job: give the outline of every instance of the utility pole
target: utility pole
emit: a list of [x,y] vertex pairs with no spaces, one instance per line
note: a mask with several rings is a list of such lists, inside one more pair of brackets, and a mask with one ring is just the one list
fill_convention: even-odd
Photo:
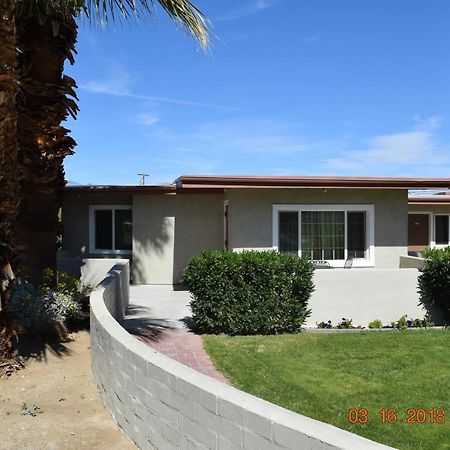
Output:
[[139,173],[136,175],[140,176],[140,181],[139,185],[143,186],[144,184],[145,186],[145,178],[149,176],[149,174],[143,173]]

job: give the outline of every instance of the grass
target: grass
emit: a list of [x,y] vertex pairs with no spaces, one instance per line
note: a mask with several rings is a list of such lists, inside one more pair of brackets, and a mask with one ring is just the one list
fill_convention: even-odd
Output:
[[[442,330],[422,330],[403,332],[374,332],[331,334],[307,334],[268,336],[250,336],[238,337],[205,335],[203,339],[206,349],[218,369],[238,388],[298,413],[314,418],[376,441],[401,449],[450,449],[450,332]],[[429,418],[422,424],[406,424],[408,408],[423,408],[427,411],[433,408],[444,408],[447,417],[444,424],[430,423]],[[365,424],[350,424],[347,414],[350,408],[367,408],[369,419]],[[395,424],[381,423],[380,409],[397,409],[397,420]]]

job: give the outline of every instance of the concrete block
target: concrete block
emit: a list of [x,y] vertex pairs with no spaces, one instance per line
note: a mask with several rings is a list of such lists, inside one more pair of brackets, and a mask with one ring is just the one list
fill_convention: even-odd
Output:
[[162,437],[167,441],[172,444],[173,444],[174,447],[180,447],[183,440],[183,436],[178,430],[178,429],[168,424],[164,423],[161,426]]
[[178,411],[172,408],[171,408],[154,397],[147,395],[146,400],[145,407],[153,414],[159,417],[165,421],[172,424],[177,424],[178,420]]
[[274,423],[272,425],[273,439],[275,443],[286,448],[294,450],[298,449],[307,450],[312,450],[312,446],[313,440],[308,436],[296,430],[291,429],[283,425]]
[[223,437],[220,434],[218,437],[218,450],[235,450],[244,448],[240,445],[237,445],[227,440]]
[[252,412],[244,410],[243,413],[243,426],[247,429],[263,437],[268,440],[271,440],[272,434],[271,421],[265,417],[259,414]]
[[248,430],[244,428],[243,433],[243,448],[246,450],[273,450],[278,447],[273,443],[263,437]]
[[242,406],[236,404],[220,398],[217,401],[217,409],[218,415],[224,418],[239,424],[243,425],[243,410]]
[[241,425],[239,425],[232,421],[226,419],[222,417],[218,417],[217,422],[217,428],[219,436],[223,437],[223,438],[232,443],[239,448],[243,443],[243,429]]
[[201,387],[188,383],[183,380],[179,380],[177,387],[177,393],[191,401],[195,398],[195,402],[212,412],[216,414],[217,410],[217,400],[215,395],[202,389]]
[[209,449],[216,449],[217,445],[217,433],[204,427],[200,424],[184,416],[179,416],[179,430],[183,435],[192,437],[201,444],[205,445]]
[[147,375],[151,378],[155,380],[169,388],[176,390],[177,381],[176,377],[168,372],[163,367],[159,367],[151,362],[147,362]]

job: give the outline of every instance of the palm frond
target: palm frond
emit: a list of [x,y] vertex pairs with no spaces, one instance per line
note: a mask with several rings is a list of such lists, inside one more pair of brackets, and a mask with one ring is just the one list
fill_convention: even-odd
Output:
[[83,11],[91,21],[102,24],[108,23],[117,19],[125,19],[140,18],[148,15],[153,16],[155,11],[155,5],[159,4],[171,18],[197,39],[203,48],[209,48],[209,31],[206,18],[196,6],[188,0],[0,0],[0,4],[13,3],[18,16],[36,15],[44,17],[56,13],[65,16],[71,16],[78,15]]

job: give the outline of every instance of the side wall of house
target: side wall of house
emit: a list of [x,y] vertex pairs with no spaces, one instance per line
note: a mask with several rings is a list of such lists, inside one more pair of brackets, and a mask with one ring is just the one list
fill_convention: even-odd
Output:
[[223,194],[182,194],[180,195],[134,195],[133,200],[133,247],[132,278],[134,283],[141,284],[164,284],[179,283],[182,279],[182,273],[190,258],[206,249],[223,249]]
[[225,197],[229,202],[229,222],[230,232],[229,237],[231,249],[268,249],[272,248],[272,204],[373,204],[375,208],[375,268],[399,268],[400,256],[407,254],[407,231],[408,227],[407,218],[408,206],[406,190],[344,189],[305,189],[301,190],[277,189],[258,190],[254,189],[235,189],[226,192]]
[[111,255],[101,255],[90,253],[89,248],[89,205],[132,205],[132,195],[122,195],[106,193],[73,194],[66,191],[64,195],[62,212],[63,232],[62,250],[64,255],[68,257],[100,257],[111,258]]

